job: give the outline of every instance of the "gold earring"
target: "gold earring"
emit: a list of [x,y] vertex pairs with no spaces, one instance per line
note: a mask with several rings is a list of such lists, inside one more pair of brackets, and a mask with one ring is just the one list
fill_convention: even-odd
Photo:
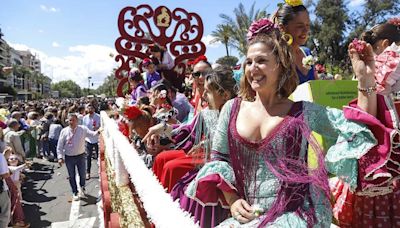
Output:
[[293,43],[293,38],[291,34],[287,33],[283,33],[282,38],[286,40],[286,41],[289,46]]

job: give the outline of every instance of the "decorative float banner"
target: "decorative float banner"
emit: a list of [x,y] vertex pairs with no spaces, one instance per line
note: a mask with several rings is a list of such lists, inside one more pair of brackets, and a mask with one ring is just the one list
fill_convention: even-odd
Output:
[[129,183],[129,178],[133,184],[146,212],[149,219],[157,228],[179,227],[192,228],[199,227],[188,212],[182,210],[178,202],[174,201],[159,182],[153,172],[147,168],[135,149],[129,142],[125,136],[119,131],[116,122],[108,117],[107,113],[102,110],[101,116],[106,152],[108,158],[115,173],[115,181],[117,186],[125,185]]
[[294,101],[308,101],[313,102],[319,104],[323,106],[328,106],[334,108],[342,109],[342,106],[346,105],[352,100],[356,98],[358,94],[357,89],[357,81],[347,80],[313,80],[302,84],[297,87],[290,97]]
[[129,6],[121,10],[118,19],[118,26],[120,37],[115,40],[115,47],[118,53],[115,57],[115,62],[120,62],[120,67],[115,71],[115,76],[119,81],[117,92],[118,96],[124,97],[123,88],[127,81],[127,73],[132,65],[136,64],[142,73],[141,60],[151,57],[147,47],[152,44],[156,44],[163,48],[175,58],[173,70],[177,73],[178,77],[185,77],[187,67],[186,62],[205,54],[206,50],[206,46],[201,40],[203,36],[203,23],[199,15],[195,13],[189,12],[181,8],[177,8],[172,11],[164,6],[160,6],[153,10],[149,5],[144,4],[136,7]]

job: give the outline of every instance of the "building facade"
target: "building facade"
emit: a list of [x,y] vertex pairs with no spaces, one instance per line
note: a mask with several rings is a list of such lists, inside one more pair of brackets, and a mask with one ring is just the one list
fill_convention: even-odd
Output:
[[[6,41],[2,37],[1,31],[0,29],[0,70],[4,66],[12,66],[13,70],[11,74],[5,75],[0,71],[0,101],[6,97],[13,99],[13,97],[18,100],[28,100],[40,98],[46,98],[51,97],[51,79],[41,73],[41,62],[37,57],[28,50],[16,50],[9,46]],[[10,94],[15,92],[17,94]]]

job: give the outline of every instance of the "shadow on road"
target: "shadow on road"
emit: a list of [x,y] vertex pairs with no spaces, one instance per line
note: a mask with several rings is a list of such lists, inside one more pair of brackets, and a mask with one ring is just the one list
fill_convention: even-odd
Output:
[[31,167],[29,172],[25,172],[26,178],[22,185],[23,199],[24,204],[23,208],[25,213],[26,220],[31,223],[31,227],[47,227],[51,226],[51,222],[47,220],[42,220],[42,219],[46,213],[40,210],[43,208],[39,205],[42,203],[49,202],[56,199],[56,197],[49,197],[44,194],[49,193],[43,187],[47,181],[51,179],[53,174],[54,174],[53,165],[47,165],[35,163]]
[[86,194],[85,197],[81,198],[82,204],[82,206],[93,205],[97,203],[97,197],[90,195]]
[[41,218],[47,213],[40,211],[41,207],[35,204],[24,204],[24,210],[26,218],[26,222],[27,220],[31,225],[31,227],[49,227],[51,226],[51,222],[47,220],[41,220]]

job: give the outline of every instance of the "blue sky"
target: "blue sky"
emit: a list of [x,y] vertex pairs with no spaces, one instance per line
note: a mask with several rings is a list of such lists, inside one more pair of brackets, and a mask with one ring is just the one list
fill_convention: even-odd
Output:
[[[202,17],[204,28],[204,40],[207,46],[206,54],[211,61],[215,61],[216,59],[225,55],[225,48],[221,45],[210,45],[207,41],[211,40],[210,34],[221,21],[219,14],[224,13],[233,16],[233,10],[242,1],[247,10],[254,1],[226,0],[163,0],[148,1],[106,0],[87,1],[79,0],[6,0],[1,2],[0,13],[0,27],[4,35],[4,39],[17,49],[28,49],[37,54],[42,61],[42,71],[57,81],[68,79],[72,79],[82,86],[87,86],[87,76],[92,75],[95,87],[100,85],[105,77],[117,64],[109,57],[109,53],[114,51],[114,42],[119,36],[117,25],[117,20],[120,10],[127,6],[136,6],[142,4],[148,4],[155,8],[160,5],[164,5],[171,9],[179,7],[183,8],[190,12],[196,12]],[[276,9],[277,3],[284,0],[275,0],[267,1],[256,1],[256,8],[266,8],[268,12],[272,12]],[[364,0],[351,0],[351,4],[355,6],[361,4]],[[233,54],[237,54],[233,49]]]

